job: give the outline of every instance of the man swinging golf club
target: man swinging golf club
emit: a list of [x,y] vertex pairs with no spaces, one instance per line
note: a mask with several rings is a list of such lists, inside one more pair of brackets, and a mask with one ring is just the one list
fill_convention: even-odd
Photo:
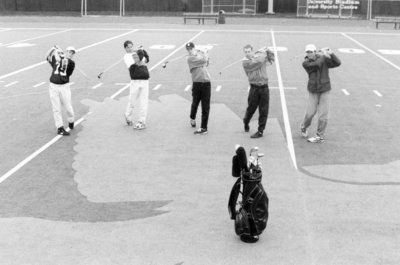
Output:
[[147,53],[144,49],[139,49],[136,51],[133,50],[133,43],[129,40],[124,42],[124,47],[126,51],[126,55],[124,56],[124,60],[129,71],[131,80],[130,84],[130,88],[129,99],[125,115],[125,119],[128,126],[132,126],[133,124],[132,119],[134,107],[136,107],[139,113],[138,122],[135,124],[134,129],[142,130],[146,128],[146,123],[148,103],[149,93],[149,72],[146,65],[149,61],[149,57]]
[[207,69],[208,61],[208,54],[205,50],[204,52],[194,48],[196,47],[193,42],[186,43],[186,47],[188,54],[187,60],[192,79],[192,101],[190,115],[190,123],[192,127],[196,127],[196,116],[199,104],[201,102],[202,115],[201,116],[201,125],[199,129],[194,132],[195,135],[202,135],[208,133],[208,123],[210,108],[211,86],[210,79],[210,75]]
[[246,45],[243,49],[245,54],[246,60],[243,60],[242,64],[250,84],[250,88],[248,96],[248,106],[243,120],[245,132],[249,132],[250,129],[249,124],[251,119],[257,108],[259,109],[258,131],[251,135],[251,138],[259,138],[263,136],[263,132],[266,126],[269,108],[269,96],[268,77],[266,67],[272,64],[274,60],[270,50],[266,49],[262,49],[255,52],[254,53],[252,45]]

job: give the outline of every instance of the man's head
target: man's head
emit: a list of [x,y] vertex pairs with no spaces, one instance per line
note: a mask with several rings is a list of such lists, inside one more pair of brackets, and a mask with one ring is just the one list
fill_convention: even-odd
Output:
[[310,59],[314,59],[316,54],[316,46],[313,44],[309,44],[308,45],[307,44],[305,48],[306,56]]
[[197,50],[196,51],[195,46],[193,42],[188,42],[186,45],[186,49],[190,55],[195,55]]
[[248,45],[244,46],[243,50],[245,54],[245,56],[247,59],[251,59],[254,55],[254,51],[252,46],[250,44],[246,44]]
[[141,61],[140,57],[139,56],[135,51],[133,54],[132,52],[132,56],[134,60],[135,64],[139,64]]
[[72,46],[70,46],[66,48],[66,56],[68,59],[72,59],[72,58],[76,52],[76,49]]
[[124,42],[124,48],[127,54],[128,53],[132,53],[133,51],[133,42],[129,40],[128,40]]

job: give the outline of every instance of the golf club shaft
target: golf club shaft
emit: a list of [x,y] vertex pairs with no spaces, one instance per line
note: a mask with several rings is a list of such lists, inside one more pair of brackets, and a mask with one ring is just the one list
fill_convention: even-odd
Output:
[[100,76],[114,67],[124,59],[123,57],[108,67],[97,76],[101,77]]

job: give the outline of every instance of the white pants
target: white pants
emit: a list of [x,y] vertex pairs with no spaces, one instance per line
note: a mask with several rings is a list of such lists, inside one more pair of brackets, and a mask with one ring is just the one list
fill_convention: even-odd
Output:
[[138,121],[143,122],[141,123],[146,123],[148,105],[149,91],[149,80],[131,80],[130,85],[130,89],[129,100],[127,106],[126,112],[125,114],[128,121],[132,121],[133,109],[137,107],[138,115]]
[[52,106],[53,114],[54,119],[56,128],[63,127],[62,112],[62,106],[65,108],[67,116],[68,122],[74,122],[74,113],[71,102],[71,92],[69,83],[60,85],[56,84],[50,83],[49,90],[50,98]]

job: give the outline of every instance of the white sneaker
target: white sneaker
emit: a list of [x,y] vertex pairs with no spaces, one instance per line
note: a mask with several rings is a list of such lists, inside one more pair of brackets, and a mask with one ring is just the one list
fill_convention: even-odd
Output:
[[144,122],[138,121],[140,122],[137,122],[133,128],[138,130],[142,130],[146,128],[146,126]]
[[306,141],[313,143],[322,143],[324,142],[324,138],[321,137],[317,135],[316,136],[308,138],[308,140]]

